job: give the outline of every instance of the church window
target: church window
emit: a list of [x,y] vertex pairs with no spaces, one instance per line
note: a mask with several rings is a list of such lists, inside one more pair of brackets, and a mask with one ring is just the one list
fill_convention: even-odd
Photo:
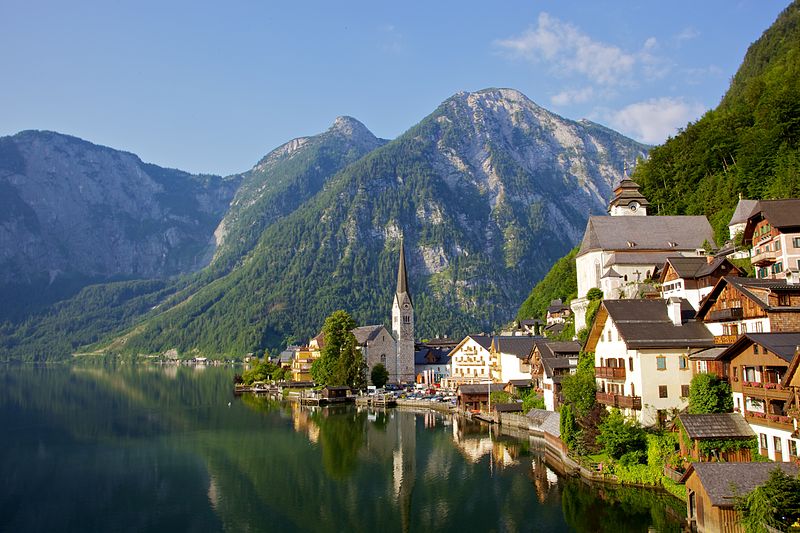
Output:
[[386,354],[381,354],[380,357],[380,361],[381,363],[385,363],[386,361]]
[[409,324],[411,323],[411,319],[410,315],[403,315],[403,323],[405,324]]

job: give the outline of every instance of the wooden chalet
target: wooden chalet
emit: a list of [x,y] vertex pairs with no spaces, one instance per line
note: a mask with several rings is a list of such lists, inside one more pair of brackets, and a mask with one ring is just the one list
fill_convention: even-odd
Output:
[[722,277],[730,275],[735,276],[741,276],[743,272],[725,257],[675,256],[667,259],[661,271],[659,281],[661,285],[661,297],[665,299],[672,297],[686,298],[695,309],[699,308],[700,302],[711,290]]
[[751,461],[750,449],[745,447],[739,449],[725,450],[709,450],[704,453],[701,443],[724,440],[749,441],[755,438],[755,433],[739,413],[691,414],[684,413],[679,415],[675,427],[678,431],[681,456],[691,459],[696,462],[718,461],[731,462],[747,462]]
[[458,407],[463,410],[470,411],[475,411],[488,410],[489,396],[489,391],[494,392],[503,391],[505,384],[485,383],[480,384],[463,384],[458,387]]
[[334,386],[328,385],[322,389],[322,397],[328,400],[334,400],[347,398],[350,392],[350,387],[344,386]]
[[798,471],[797,467],[786,463],[729,463],[721,462],[715,463],[700,462],[691,464],[682,478],[687,488],[687,515],[691,530],[700,533],[709,532],[744,533],[740,524],[741,518],[735,507],[736,497],[744,495],[766,482],[772,470],[779,468],[789,475],[796,476]]
[[742,336],[731,346],[721,354],[720,359],[730,365],[730,381],[735,409],[742,413],[759,437],[760,453],[776,461],[796,460],[800,454],[800,441],[797,430],[798,390],[791,386],[787,376],[790,366],[794,369],[800,356],[800,332],[787,333],[749,333]]

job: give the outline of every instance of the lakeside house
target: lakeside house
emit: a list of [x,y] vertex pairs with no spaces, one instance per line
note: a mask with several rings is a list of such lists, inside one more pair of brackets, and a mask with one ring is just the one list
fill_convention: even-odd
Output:
[[490,360],[491,378],[492,382],[506,383],[511,380],[531,379],[531,375],[529,361],[530,355],[537,338],[526,336],[495,336],[489,346],[490,354]]
[[713,336],[703,323],[693,320],[694,310],[686,299],[671,298],[670,300],[603,300],[590,330],[584,350],[595,354],[595,370],[598,389],[597,401],[609,408],[616,407],[645,426],[664,425],[671,412],[684,409],[687,404],[692,373],[689,363],[689,355],[694,350],[713,347]]
[[435,345],[431,345],[427,343],[417,343],[414,358],[415,365],[416,383],[422,383],[431,385],[440,383],[443,379],[447,379],[450,375],[450,365],[449,354],[450,350],[447,346]]
[[615,189],[608,211],[611,216],[590,216],[576,257],[577,285],[577,297],[569,304],[575,316],[575,327],[577,332],[586,326],[585,319],[586,310],[589,302],[585,295],[592,288],[602,289],[605,299],[636,298],[643,291],[655,290],[650,281],[669,258],[679,256],[694,256],[705,255],[704,247],[715,247],[714,232],[705,216],[647,216],[648,201],[639,191],[639,186],[626,176]]
[[775,461],[800,460],[800,436],[798,432],[798,388],[791,386],[787,376],[790,367],[796,368],[800,352],[800,332],[783,333],[746,333],[720,355],[720,360],[725,361],[730,369],[729,377],[735,409],[742,414],[749,425],[758,436],[760,453]]
[[488,411],[489,398],[490,392],[498,392],[503,391],[505,385],[501,384],[488,382],[481,384],[463,384],[458,386],[457,393],[457,404],[459,409],[466,411]]
[[450,378],[446,380],[446,386],[455,387],[462,384],[483,383],[490,381],[491,377],[490,370],[490,361],[491,357],[490,348],[492,341],[492,337],[487,335],[467,335],[450,353]]
[[554,411],[561,405],[561,383],[564,377],[576,372],[579,354],[582,346],[576,341],[559,341],[537,340],[531,353],[530,360],[531,378],[534,388],[542,391],[546,410]]
[[678,434],[681,456],[695,462],[719,461],[730,462],[748,462],[752,460],[750,448],[744,447],[729,447],[725,449],[716,448],[708,449],[708,445],[718,445],[722,441],[741,441],[746,442],[755,437],[755,433],[739,413],[690,414],[682,413],[677,417],[675,428]]
[[783,463],[748,463],[702,462],[691,464],[682,478],[687,488],[687,513],[690,526],[699,533],[710,532],[720,532],[743,533],[740,514],[735,509],[736,497],[744,495],[766,482],[774,468],[779,468],[791,476],[797,476],[799,470],[796,466]]

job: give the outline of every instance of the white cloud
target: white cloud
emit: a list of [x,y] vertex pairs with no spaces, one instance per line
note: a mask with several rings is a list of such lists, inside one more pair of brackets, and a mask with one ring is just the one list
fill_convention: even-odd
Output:
[[600,85],[614,85],[630,77],[636,61],[635,55],[624,51],[616,46],[595,40],[582,32],[576,27],[542,12],[538,18],[537,25],[529,28],[519,36],[495,41],[495,46],[514,55],[523,57],[535,62],[545,61],[551,64],[556,71],[566,74],[577,73]]
[[679,43],[697,38],[701,34],[695,28],[691,27],[686,27],[680,32],[675,36],[675,40],[679,42]]
[[388,24],[379,27],[382,41],[381,48],[386,52],[397,55],[403,53],[405,49],[404,38],[394,25]]
[[661,97],[631,104],[617,111],[608,111],[601,113],[612,127],[632,137],[649,144],[657,144],[662,142],[668,137],[675,134],[679,128],[685,127],[688,122],[699,118],[705,110],[704,106],[697,103],[687,103],[682,99],[666,97]]
[[565,106],[574,103],[584,103],[590,101],[595,95],[595,90],[591,87],[586,87],[579,89],[571,89],[565,90],[555,95],[550,98],[551,103],[557,106]]

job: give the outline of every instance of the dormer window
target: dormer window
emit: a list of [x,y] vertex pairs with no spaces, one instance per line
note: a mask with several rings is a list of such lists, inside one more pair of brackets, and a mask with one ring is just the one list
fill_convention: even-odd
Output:
[[667,244],[670,248],[676,248],[678,244],[678,243],[670,241],[668,241]]
[[627,241],[627,244],[629,248],[632,248],[636,247],[636,243],[632,241]]

